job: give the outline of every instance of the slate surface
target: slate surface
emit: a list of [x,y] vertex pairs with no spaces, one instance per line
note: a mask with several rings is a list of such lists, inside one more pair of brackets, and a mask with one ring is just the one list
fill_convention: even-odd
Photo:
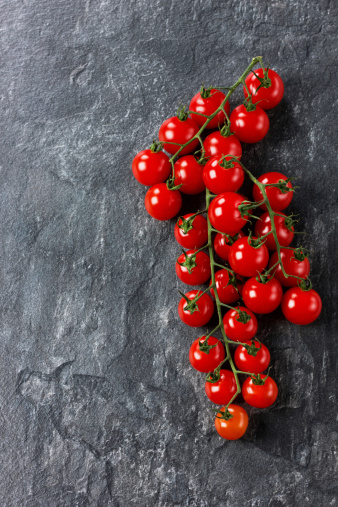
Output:
[[[159,1],[29,0],[1,1],[1,12],[1,214],[0,425],[1,507],[229,506],[234,507],[325,506],[338,505],[335,487],[337,434],[336,304],[335,220],[337,212],[335,159],[337,138],[334,104],[337,94],[337,3],[326,0]],[[301,239],[311,248],[312,280],[325,301],[322,316],[314,325],[302,328],[286,323],[280,314],[260,320],[260,337],[271,350],[281,398],[271,410],[253,412],[248,433],[240,442],[223,442],[214,431],[212,411],[203,391],[203,378],[189,367],[187,349],[199,332],[184,327],[177,318],[178,287],[173,264],[179,249],[173,238],[174,223],[157,223],[146,214],[143,205],[145,190],[131,177],[131,158],[157,135],[160,123],[193,95],[201,84],[231,85],[255,55],[262,55],[282,76],[286,86],[284,101],[270,115],[271,131],[258,146],[246,147],[243,159],[256,175],[275,169],[299,177],[299,189],[290,208],[302,216],[301,226],[309,235]],[[236,93],[232,105],[242,100]]]

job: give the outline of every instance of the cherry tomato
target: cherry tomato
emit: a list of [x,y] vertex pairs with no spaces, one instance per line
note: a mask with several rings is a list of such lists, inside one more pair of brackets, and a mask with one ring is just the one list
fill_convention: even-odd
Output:
[[204,141],[205,156],[206,158],[213,157],[219,157],[229,155],[236,157],[240,159],[242,155],[242,148],[241,144],[239,140],[234,134],[227,136],[222,135],[220,131],[216,131],[209,134]]
[[[242,437],[245,433],[247,429],[249,420],[247,413],[244,408],[238,405],[232,404],[228,406],[228,410],[233,417],[227,420],[220,418],[222,414],[218,413],[215,419],[215,424],[216,430],[221,437],[227,440],[236,440]],[[225,407],[221,407],[221,411],[225,411]]]
[[242,394],[245,401],[251,406],[257,408],[266,408],[272,405],[276,401],[278,394],[278,389],[277,385],[273,379],[265,375],[261,375],[261,379],[266,381],[263,385],[256,385],[255,380],[249,377],[244,381],[242,388]]
[[[284,85],[280,76],[274,70],[270,69],[268,71],[268,77],[272,84],[267,88],[263,86],[259,88],[261,82],[252,71],[248,76],[245,81],[246,84],[252,97],[252,103],[254,104],[259,102],[260,107],[265,110],[269,110],[278,105],[282,98],[284,93]],[[259,78],[264,78],[264,73],[262,68],[261,68],[254,71]],[[245,97],[249,96],[248,95],[246,87],[243,87]]]
[[[278,187],[264,187],[271,206],[274,211],[281,211],[287,207],[291,203],[293,196],[293,191],[286,191],[284,194]],[[259,177],[258,181],[264,184],[277,184],[283,181],[287,181],[287,177],[281,173],[277,172],[268,172]],[[263,196],[261,191],[257,185],[255,184],[253,188],[253,196],[255,201],[259,202],[263,200]],[[293,188],[291,182],[286,183],[286,187],[291,189]],[[260,208],[266,211],[267,209],[266,205],[262,204]]]
[[228,338],[233,341],[237,341],[245,343],[250,341],[255,335],[257,331],[258,327],[257,320],[255,316],[251,311],[246,308],[242,306],[238,306],[237,308],[249,316],[251,318],[245,323],[239,321],[240,316],[236,310],[230,310],[224,315],[223,320],[224,327],[225,333]]
[[295,324],[302,325],[306,325],[315,321],[320,315],[322,308],[322,303],[321,298],[317,292],[313,289],[307,290],[303,290],[299,287],[292,287],[286,291],[283,297],[281,308],[286,319]]
[[207,381],[205,383],[205,390],[206,394],[210,400],[214,403],[219,405],[224,404],[226,405],[233,397],[236,393],[237,389],[235,377],[232,371],[221,369],[220,372],[220,379],[216,382],[212,383]]
[[[195,121],[188,117],[182,121],[176,116],[168,119],[163,122],[159,130],[159,140],[164,143],[163,148],[171,154],[175,154],[179,149],[181,147],[174,144],[170,144],[169,142],[183,145],[195,136],[199,130],[199,127]],[[196,139],[184,148],[180,153],[180,155],[185,155],[194,151],[200,142]]]
[[[286,219],[288,218],[286,214],[279,213],[284,216],[275,215],[274,220],[277,236],[280,246],[285,247],[289,246],[292,241],[294,237],[294,227],[291,225],[290,229],[288,228]],[[268,212],[266,212],[261,215],[260,220],[257,220],[256,222],[254,231],[256,236],[262,236],[268,233],[271,229],[271,222],[270,217]],[[270,250],[276,250],[276,244],[272,233],[266,237],[265,246]]]
[[[215,273],[215,281],[217,292],[220,302],[226,304],[230,304],[238,300],[241,296],[243,285],[243,280],[240,276],[236,276],[236,282],[237,290],[230,280],[229,273],[226,269],[221,269]],[[215,298],[214,289],[210,289],[210,293]]]
[[182,184],[182,187],[180,187],[180,191],[185,194],[193,195],[201,193],[205,190],[205,185],[203,181],[203,173],[204,165],[199,164],[195,157],[192,155],[187,155],[182,157],[177,160],[174,166],[175,174],[175,186]]
[[[208,294],[204,294],[195,302],[196,310],[192,313],[192,309],[187,309],[187,301],[182,297],[180,301],[178,306],[178,310],[179,316],[183,322],[189,326],[193,327],[197,327],[204,326],[211,318],[213,314],[214,310],[214,304],[211,298]],[[185,294],[186,298],[191,301],[197,296],[203,293],[201,290],[192,290]]]
[[[203,89],[194,96],[191,101],[189,106],[189,110],[192,111],[209,116],[213,114],[218,108],[221,104],[225,98],[225,94],[216,89],[207,90]],[[220,111],[208,124],[206,128],[216,128],[223,124],[225,120],[225,116],[223,111]],[[203,126],[207,119],[202,116],[194,114],[191,114],[191,118],[200,126]],[[228,101],[224,105],[225,112],[229,115],[230,109],[230,105]]]
[[[195,260],[190,259],[195,255],[196,250],[190,250],[185,253],[186,254],[182,253],[177,259],[175,267],[178,278],[184,283],[190,285],[199,285],[205,283],[209,279],[211,275],[210,260],[209,256],[203,251],[198,252],[194,258]],[[179,265],[184,263],[187,262],[187,266]]]
[[[294,256],[297,255],[294,250],[281,248],[280,253],[284,269],[288,275],[292,275],[305,279],[306,279],[310,272],[310,265],[309,261],[307,257],[303,256],[303,260],[299,260]],[[298,286],[298,279],[291,276],[287,278],[283,274],[280,264],[274,269],[274,277],[285,287],[294,287]],[[278,261],[278,253],[274,252],[271,257],[269,264],[269,268],[275,265]]]
[[245,306],[255,313],[264,314],[273,312],[281,303],[283,295],[282,287],[278,280],[271,278],[265,283],[260,282],[262,281],[257,281],[256,277],[252,277],[244,284],[242,296]]
[[242,185],[244,181],[244,172],[241,166],[236,162],[227,162],[231,166],[227,168],[222,166],[224,163],[221,158],[215,157],[208,161],[203,170],[203,180],[206,187],[214,194],[220,194],[224,192],[236,192]]
[[256,105],[256,110],[248,111],[243,104],[236,107],[230,115],[231,130],[241,142],[248,143],[255,143],[260,141],[267,135],[269,128],[269,118],[263,109]]
[[268,368],[270,361],[270,353],[268,349],[265,345],[255,340],[254,341],[256,348],[262,347],[258,351],[254,352],[257,354],[254,356],[249,354],[247,350],[244,346],[240,345],[236,348],[234,359],[237,368],[241,371],[247,372],[255,374],[261,373]]
[[225,358],[225,352],[223,344],[219,340],[213,336],[210,336],[207,341],[207,345],[211,346],[216,345],[212,348],[210,348],[208,352],[203,352],[203,346],[201,351],[200,343],[203,344],[205,343],[206,336],[202,336],[202,337],[195,340],[192,344],[190,348],[189,355],[189,360],[191,364],[197,371],[201,372],[206,373],[214,371]]
[[166,183],[159,183],[150,188],[147,192],[145,198],[145,207],[148,213],[155,219],[163,221],[171,219],[178,214],[182,204],[182,198],[180,192],[177,190],[169,190]]
[[217,233],[214,239],[214,248],[218,256],[222,259],[226,261],[228,261],[229,252],[232,244],[238,239],[243,237],[246,235],[241,231],[239,231],[236,235],[232,237],[228,237],[223,234],[219,233]]
[[207,220],[201,215],[196,215],[192,222],[189,222],[184,228],[184,221],[186,221],[195,214],[191,213],[185,215],[179,219],[175,226],[174,233],[175,237],[177,241],[183,248],[190,249],[194,248],[198,249],[207,243],[208,239],[208,231]]
[[171,164],[167,155],[161,151],[153,151],[149,148],[138,153],[134,158],[132,164],[132,172],[137,181],[142,184],[148,186],[152,186],[158,183],[165,182],[171,173]]
[[[233,192],[224,192],[213,199],[209,206],[208,215],[211,223],[214,228],[229,235],[236,235],[246,223],[248,218],[248,214],[244,215],[244,219],[241,215],[238,206],[248,200],[243,196]],[[250,209],[247,213],[251,213]]]
[[[252,246],[248,237],[244,236],[234,242],[230,249],[228,260],[232,269],[238,274],[247,277],[252,277],[263,271],[267,265],[269,260],[269,254],[267,248],[264,244],[258,247]],[[252,238],[251,242],[256,240]]]

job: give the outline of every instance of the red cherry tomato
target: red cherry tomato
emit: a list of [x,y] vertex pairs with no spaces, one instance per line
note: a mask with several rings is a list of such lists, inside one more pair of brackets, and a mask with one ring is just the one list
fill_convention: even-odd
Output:
[[[282,98],[284,93],[284,85],[282,79],[274,70],[270,69],[268,71],[268,77],[272,83],[269,87],[260,87],[261,81],[254,75],[256,74],[260,78],[264,78],[264,73],[262,68],[254,70],[255,74],[252,71],[247,77],[245,81],[250,93],[252,96],[252,103],[255,104],[259,102],[260,107],[265,110],[269,110],[278,105]],[[249,96],[248,95],[246,87],[243,87],[245,97]]]
[[208,161],[203,170],[203,180],[206,187],[214,194],[220,194],[224,192],[236,192],[242,185],[244,181],[244,172],[241,166],[236,162],[227,162],[231,166],[227,168],[222,166],[223,161],[216,156]]
[[[178,258],[175,265],[176,273],[179,279],[184,283],[190,285],[199,285],[204,283],[211,277],[210,258],[205,252],[201,251],[196,254],[194,262],[191,258],[192,258],[197,250],[189,250],[184,254],[182,253]],[[179,265],[186,262],[188,266]]]
[[283,296],[281,308],[286,319],[295,324],[302,325],[306,325],[315,321],[320,315],[322,308],[322,303],[321,298],[317,292],[313,289],[307,290],[303,290],[299,287],[294,287],[287,290]]
[[241,231],[239,231],[236,235],[232,237],[228,237],[223,234],[219,233],[217,233],[214,239],[214,248],[218,256],[222,259],[226,261],[228,261],[229,252],[232,244],[238,239],[243,237],[246,235]]
[[207,381],[205,383],[205,390],[206,394],[210,400],[214,403],[219,405],[224,404],[226,405],[233,398],[236,393],[237,389],[235,377],[232,371],[221,369],[220,372],[220,379],[216,382],[212,383]]
[[[293,196],[293,191],[288,191],[284,193],[276,187],[264,187],[271,206],[274,211],[281,211],[287,207],[291,203]],[[258,181],[264,184],[277,184],[282,181],[286,181],[287,177],[281,173],[277,172],[270,172],[264,174],[258,178]],[[263,200],[263,196],[261,191],[257,185],[255,184],[253,188],[253,196],[255,201],[259,202]],[[291,189],[293,188],[291,182],[286,183],[286,187]],[[260,208],[266,211],[267,209],[266,205],[262,204]]]
[[243,104],[236,107],[230,115],[231,130],[241,142],[248,143],[255,143],[260,141],[267,135],[269,128],[269,118],[263,109],[258,106],[252,111],[247,111],[246,107]]
[[177,190],[169,190],[166,183],[160,183],[155,185],[148,190],[145,197],[145,207],[148,213],[155,219],[163,221],[171,219],[178,214],[182,204],[182,198],[180,192]]
[[180,187],[180,191],[185,194],[193,195],[201,193],[205,190],[205,185],[203,181],[203,172],[204,166],[198,163],[197,159],[192,155],[187,155],[182,157],[177,160],[174,166],[175,174],[175,186],[182,184],[182,187]]
[[228,338],[233,341],[237,341],[245,343],[250,341],[255,335],[257,331],[258,327],[257,320],[255,316],[251,311],[246,308],[242,306],[238,306],[237,308],[249,316],[251,318],[245,323],[239,321],[240,316],[236,310],[230,310],[224,315],[223,320],[224,327],[225,333]]
[[269,279],[265,284],[260,281],[257,281],[256,277],[252,277],[244,284],[242,296],[245,306],[255,313],[264,314],[273,312],[281,303],[283,295],[282,285],[274,278]]
[[256,385],[255,380],[249,377],[244,381],[242,388],[242,394],[245,401],[251,406],[257,408],[266,408],[272,405],[276,401],[278,394],[278,388],[275,382],[272,378],[265,375],[261,375],[261,379],[265,381],[264,385]]
[[[248,417],[247,413],[243,407],[234,404],[228,406],[228,410],[232,416],[231,418],[227,420],[220,418],[222,414],[220,413],[216,414],[215,423],[216,430],[221,437],[227,440],[236,440],[242,437],[245,433],[247,429],[248,425]],[[221,411],[225,411],[225,407],[221,407]]]
[[[192,310],[187,308],[187,301],[182,297],[180,301],[178,306],[178,310],[179,316],[182,321],[189,326],[194,327],[200,327],[205,325],[211,318],[213,314],[214,310],[214,304],[210,296],[206,294],[204,294],[196,301],[195,305],[197,309],[192,314]],[[191,301],[197,296],[203,293],[201,290],[192,290],[185,294],[186,298]]]
[[[225,94],[216,89],[207,90],[205,88],[202,92],[198,92],[192,99],[189,106],[189,111],[192,111],[209,116],[213,114],[218,108],[221,104],[225,98]],[[216,128],[223,124],[225,120],[225,116],[223,111],[220,111],[208,124],[206,128]],[[191,114],[191,118],[200,126],[203,126],[207,119],[202,116],[195,114]],[[230,105],[228,101],[224,104],[224,108],[228,116],[229,115],[230,109]]]
[[[230,249],[228,260],[232,269],[238,274],[247,277],[252,277],[263,271],[267,265],[269,260],[269,254],[265,244],[258,247],[251,246],[248,236],[244,236],[234,242]],[[255,241],[255,238],[251,239]]]
[[254,356],[249,354],[247,350],[244,346],[240,345],[237,348],[235,352],[234,359],[236,366],[241,371],[247,372],[255,374],[261,373],[268,368],[270,361],[270,353],[268,349],[265,345],[254,340],[255,348],[259,348],[259,350],[255,352],[257,354]]
[[[240,276],[236,276],[236,282],[237,290],[230,280],[229,273],[226,269],[222,269],[215,273],[215,280],[217,292],[220,302],[226,304],[230,304],[238,300],[241,296],[243,285],[243,280]],[[214,289],[210,289],[210,293],[215,298]]]
[[[287,215],[279,213],[284,216],[275,215],[274,220],[277,236],[280,246],[286,247],[290,245],[294,237],[294,228],[291,224],[290,230],[288,224]],[[262,236],[268,233],[271,229],[271,222],[270,217],[268,212],[266,212],[261,215],[260,220],[257,220],[256,222],[254,231],[256,236]],[[276,244],[272,233],[266,237],[265,246],[270,250],[276,250]]]
[[185,221],[189,221],[187,220],[195,214],[191,213],[185,215],[179,219],[175,226],[174,233],[176,239],[179,244],[184,248],[189,249],[196,248],[196,249],[200,248],[207,243],[208,239],[208,231],[207,220],[201,215],[196,215],[193,220],[188,222],[187,226],[184,226]]
[[[280,265],[277,266],[274,271],[274,277],[285,287],[294,287],[298,286],[298,279],[293,277],[294,276],[306,279],[310,272],[310,264],[308,258],[304,256],[303,260],[299,260],[294,256],[297,255],[294,250],[281,248],[280,253],[284,269],[288,275],[294,275],[286,278],[283,273]],[[275,265],[278,261],[278,253],[274,252],[271,256],[269,264],[269,268]]]
[[[246,223],[248,218],[248,214],[244,215],[244,219],[241,215],[238,206],[248,200],[243,196],[233,192],[224,192],[213,199],[209,206],[208,215],[211,223],[214,228],[231,236],[237,234]],[[252,213],[250,209],[248,213]]]
[[[203,345],[205,342],[206,336],[202,336],[202,337],[195,340],[192,344],[190,348],[189,355],[189,360],[191,364],[197,371],[201,372],[206,373],[214,371],[225,358],[225,352],[223,344],[219,340],[213,336],[210,336],[207,341],[207,345],[215,347],[210,348],[208,352],[203,352]],[[200,345],[200,344],[202,344],[202,351]]]
[[242,155],[242,147],[240,142],[238,138],[234,135],[227,136],[223,136],[220,131],[216,131],[209,134],[204,141],[205,156],[206,158],[215,157],[219,157],[229,155],[236,157],[240,159]]
[[171,173],[171,164],[167,155],[161,151],[153,151],[149,148],[138,153],[134,158],[132,164],[132,172],[137,181],[142,184],[148,186],[152,186],[158,183],[165,182]]
[[[159,130],[159,140],[164,143],[163,148],[171,154],[175,154],[181,147],[176,144],[185,144],[196,135],[199,130],[199,127],[195,121],[188,117],[184,120],[180,120],[177,116],[168,119],[163,122]],[[198,138],[184,148],[180,153],[180,155],[185,155],[194,151],[197,147],[199,143]],[[177,143],[175,144],[171,144],[169,143]]]

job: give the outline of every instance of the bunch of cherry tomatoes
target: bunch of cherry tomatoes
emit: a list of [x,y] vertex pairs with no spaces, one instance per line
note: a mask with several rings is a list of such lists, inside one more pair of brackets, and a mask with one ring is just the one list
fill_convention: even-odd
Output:
[[[194,369],[207,374],[204,392],[212,402],[223,407],[217,411],[215,422],[217,432],[225,439],[234,440],[244,435],[248,425],[248,416],[245,408],[232,403],[240,391],[247,405],[258,408],[267,408],[276,401],[278,390],[276,383],[269,375],[270,352],[257,338],[258,324],[256,314],[265,314],[275,311],[280,305],[285,318],[295,324],[309,324],[318,318],[322,307],[321,299],[309,281],[310,264],[305,249],[289,247],[294,237],[295,217],[282,213],[292,201],[294,189],[290,179],[282,173],[273,171],[256,178],[241,164],[242,143],[256,143],[265,137],[269,129],[269,119],[266,111],[274,107],[281,101],[284,90],[283,81],[275,71],[265,68],[258,56],[226,96],[221,90],[203,87],[191,100],[188,113],[181,107],[177,116],[167,119],[159,129],[159,142],[154,141],[150,149],[141,151],[133,160],[132,168],[135,178],[142,184],[151,187],[145,195],[145,208],[151,216],[159,220],[168,220],[179,214],[182,203],[182,194],[197,195],[206,190],[206,209],[200,212],[187,214],[178,218],[174,232],[176,240],[184,250],[176,262],[176,273],[181,282],[190,286],[208,285],[205,290],[194,289],[183,294],[178,306],[179,317],[188,326],[197,327],[206,326],[217,310],[219,322],[213,331],[196,339],[190,347],[189,358]],[[243,87],[245,101],[230,113],[229,96],[240,83]],[[252,202],[238,192],[247,174],[254,184]],[[253,231],[245,232],[241,229],[257,219]],[[224,340],[220,340],[212,334],[220,328]],[[237,376],[242,374],[248,375],[241,387]],[[232,343],[237,347],[232,357],[229,347]],[[252,70],[254,62],[262,64],[260,69]],[[257,209],[263,212],[258,218],[253,214]],[[228,361],[232,370],[222,367]]]

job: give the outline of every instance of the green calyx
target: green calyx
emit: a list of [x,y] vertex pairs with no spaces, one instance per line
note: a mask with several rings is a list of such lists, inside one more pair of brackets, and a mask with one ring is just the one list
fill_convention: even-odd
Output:
[[179,217],[177,221],[177,224],[178,228],[182,230],[184,234],[186,234],[191,230],[193,229],[193,222],[196,217],[196,215],[194,215],[186,219],[183,217]]
[[207,377],[206,378],[206,382],[213,383],[215,383],[219,381],[220,379],[220,369],[221,365],[220,365],[212,372],[208,373]]
[[298,282],[298,287],[303,291],[308,291],[312,289],[312,284],[309,278],[306,278],[306,279],[299,281]]
[[206,99],[210,97],[211,93],[211,87],[207,88],[204,87],[204,85],[202,85],[200,90],[200,94],[203,99]]
[[191,274],[192,270],[196,267],[196,257],[197,253],[196,253],[189,255],[183,250],[182,251],[184,255],[185,259],[183,263],[178,262],[178,258],[176,262],[179,264],[179,265],[187,268],[189,274]]
[[293,232],[292,229],[295,224],[299,222],[299,219],[294,218],[299,215],[297,215],[291,214],[291,215],[285,218],[284,223],[286,227],[289,231]]
[[256,90],[256,94],[258,90],[263,87],[266,88],[268,88],[272,85],[271,80],[268,76],[269,67],[266,68],[263,68],[263,75],[264,77],[262,78],[257,75],[253,69],[252,71],[253,73],[260,82],[260,84],[258,88]]
[[170,176],[166,182],[167,188],[170,190],[177,190],[181,188],[183,184],[175,185],[175,178],[172,176]]
[[209,337],[205,337],[204,341],[202,343],[201,340],[202,337],[200,337],[199,340],[199,350],[204,353],[208,355],[210,350],[218,345],[219,341],[213,345],[209,345],[208,342]]
[[304,261],[308,256],[307,250],[303,248],[301,246],[299,247],[294,249],[293,254],[294,254],[294,258],[299,261]]
[[[244,345],[245,348],[248,354],[254,357],[256,357],[257,354],[260,349],[261,351],[262,345],[260,341],[259,343],[259,347],[257,347],[254,340],[251,340],[251,345]],[[257,341],[259,341],[258,339]]]
[[153,153],[157,153],[162,150],[163,146],[163,143],[159,142],[158,142],[155,140],[153,140],[152,145],[151,143],[150,149]]
[[199,298],[199,295],[195,296],[196,297],[192,300],[188,299],[186,295],[179,291],[178,291],[180,294],[185,300],[187,304],[186,305],[183,310],[187,310],[191,315],[195,312],[200,310],[199,309],[197,302]]
[[248,242],[249,245],[254,248],[257,249],[259,248],[265,243],[266,239],[264,239],[264,237],[253,238],[252,235],[252,231],[249,231]]
[[[216,412],[217,412],[216,418],[223,419],[227,421],[231,419],[233,416],[229,411],[227,408],[225,411],[224,411],[213,409],[212,410]],[[217,415],[220,414],[221,414],[221,416]]]
[[239,309],[236,309],[237,313],[236,320],[241,323],[246,324],[251,320],[251,316],[244,311]]
[[229,162],[223,154],[221,158],[218,162],[218,165],[223,168],[225,169],[229,169],[234,167],[234,165],[233,161],[229,160]]
[[233,134],[230,130],[230,122],[231,121],[227,120],[224,125],[220,130],[220,134],[224,137],[228,137],[232,135]]
[[186,106],[181,106],[177,111],[177,116],[180,121],[186,121],[188,117],[188,115],[185,110],[186,108]]

